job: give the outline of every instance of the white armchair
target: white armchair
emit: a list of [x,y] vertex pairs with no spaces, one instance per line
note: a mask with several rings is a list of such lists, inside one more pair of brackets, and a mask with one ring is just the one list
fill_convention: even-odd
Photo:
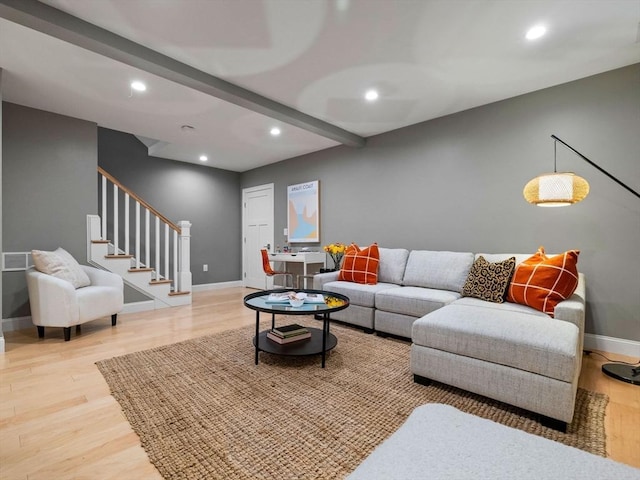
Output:
[[27,283],[33,323],[37,326],[39,338],[44,338],[44,327],[63,327],[65,341],[70,341],[71,327],[75,325],[78,332],[83,323],[110,315],[112,320],[112,326],[116,325],[118,312],[123,309],[123,282],[121,277],[115,274],[95,268],[82,265],[81,267],[90,279],[90,285],[76,289],[70,282],[38,271],[33,267],[26,271]]

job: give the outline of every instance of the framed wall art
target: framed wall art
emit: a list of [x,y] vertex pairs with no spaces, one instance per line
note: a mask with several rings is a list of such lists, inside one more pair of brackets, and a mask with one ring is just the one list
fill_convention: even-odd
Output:
[[287,192],[288,210],[288,243],[311,243],[320,241],[320,223],[319,200],[319,180],[288,186]]

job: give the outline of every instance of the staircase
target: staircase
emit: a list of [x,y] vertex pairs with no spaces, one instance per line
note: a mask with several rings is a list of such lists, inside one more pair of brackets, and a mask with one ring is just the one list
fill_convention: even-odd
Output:
[[174,224],[105,171],[99,167],[100,203],[101,215],[87,215],[87,249],[88,263],[120,275],[128,285],[153,299],[156,308],[191,304],[190,239],[190,221],[182,221]]

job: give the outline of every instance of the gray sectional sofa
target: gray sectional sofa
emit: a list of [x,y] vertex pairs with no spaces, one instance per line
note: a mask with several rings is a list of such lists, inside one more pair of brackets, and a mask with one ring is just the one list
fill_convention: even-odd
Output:
[[332,315],[332,319],[361,327],[370,332],[395,335],[411,339],[411,369],[416,382],[425,383],[435,380],[538,413],[551,425],[562,430],[573,417],[578,379],[581,368],[585,311],[585,277],[580,273],[578,286],[573,295],[556,306],[553,318],[528,306],[512,303],[496,303],[462,296],[462,289],[475,259],[480,255],[490,262],[498,262],[514,256],[517,264],[529,258],[531,254],[476,254],[468,252],[454,252],[379,248],[380,258],[377,285],[365,285],[338,280],[338,271],[314,276],[314,288],[347,295],[351,301],[350,307]]

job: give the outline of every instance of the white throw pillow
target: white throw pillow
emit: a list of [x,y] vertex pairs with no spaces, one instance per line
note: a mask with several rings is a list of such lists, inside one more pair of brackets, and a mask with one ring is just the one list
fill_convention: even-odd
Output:
[[90,279],[75,259],[64,249],[60,248],[53,252],[36,250],[32,250],[32,256],[35,268],[41,272],[69,282],[76,288],[84,287],[90,285]]

